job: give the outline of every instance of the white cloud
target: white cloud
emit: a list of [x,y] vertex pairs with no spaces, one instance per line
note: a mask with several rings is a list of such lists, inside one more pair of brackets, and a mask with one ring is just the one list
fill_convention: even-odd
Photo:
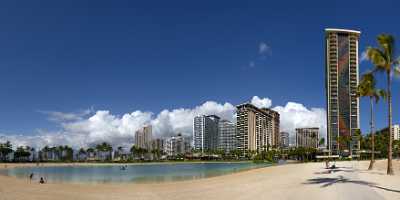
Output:
[[52,121],[61,122],[69,121],[80,120],[84,118],[86,116],[92,113],[92,109],[88,109],[75,113],[67,113],[55,111],[39,111],[37,112],[42,113],[48,115],[48,119]]
[[368,52],[364,51],[361,53],[360,60],[360,62],[363,62],[368,60],[367,53]]
[[260,98],[257,96],[253,96],[253,98],[251,100],[251,104],[252,104],[260,108],[268,108],[272,105],[272,101],[268,98]]
[[[133,142],[134,135],[135,131],[148,124],[153,125],[153,135],[156,137],[164,137],[179,133],[189,136],[192,135],[193,118],[197,115],[206,114],[204,115],[214,114],[219,116],[224,119],[236,121],[235,106],[230,103],[218,103],[214,101],[208,101],[193,108],[181,108],[170,110],[163,110],[156,115],[150,112],[144,112],[139,110],[119,116],[113,114],[109,111],[105,110],[101,110],[84,115],[75,114],[80,117],[76,117],[73,113],[65,114],[57,112],[56,116],[62,116],[53,121],[61,125],[61,130],[54,132],[39,130],[33,135],[28,136],[21,134],[0,134],[0,142],[10,140],[15,146],[28,145],[33,147],[40,148],[46,145],[69,145],[75,148],[85,147],[105,141],[117,146],[130,146]],[[322,132],[325,133],[325,110],[321,108],[313,108],[309,109],[298,103],[288,102],[285,107],[279,106],[272,108],[281,114],[281,129],[294,135],[294,128],[299,127],[313,126],[320,127]],[[250,102],[259,107],[271,107],[271,100],[268,98],[261,98],[255,95]],[[47,113],[52,117],[55,113]]]
[[268,46],[265,42],[261,42],[260,44],[259,42],[259,51],[258,51],[260,55],[264,55],[270,53],[271,53],[271,49],[269,45]]
[[249,61],[249,62],[248,66],[245,66],[244,69],[248,69],[255,68],[257,64],[258,65],[261,64],[263,60],[267,59],[266,58],[272,54],[271,48],[268,44],[264,42],[260,42],[258,46],[258,53],[257,57]]
[[272,109],[280,113],[281,131],[289,132],[292,139],[295,135],[295,128],[314,127],[318,127],[320,132],[320,137],[326,137],[326,113],[325,109],[321,108],[312,108],[308,109],[302,104],[293,102],[289,102],[284,106],[277,106]]

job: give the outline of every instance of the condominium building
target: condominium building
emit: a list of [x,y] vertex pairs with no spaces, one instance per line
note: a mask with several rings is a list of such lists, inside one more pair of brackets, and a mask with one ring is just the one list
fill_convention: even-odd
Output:
[[400,128],[399,124],[394,124],[392,127],[393,139],[396,140],[400,140]]
[[152,137],[152,127],[153,126],[150,125],[146,126],[141,129],[136,131],[135,134],[135,140],[134,142],[135,146],[141,148],[146,149],[150,149]]
[[164,145],[165,141],[163,139],[157,138],[158,139],[153,139],[151,142],[151,150],[162,150],[160,151],[164,150]]
[[289,147],[289,133],[287,132],[280,132],[280,138],[279,140],[280,144],[278,145],[282,148],[286,148]]
[[359,81],[358,56],[358,42],[360,34],[359,31],[340,29],[333,29],[329,28],[325,30],[325,38],[326,46],[325,50],[326,60],[326,69],[327,121],[327,140],[328,148],[334,153],[340,153],[341,149],[347,149],[349,148],[355,150],[359,149],[358,141],[351,143],[352,148],[348,147],[345,147],[345,144],[339,144],[338,138],[341,136],[353,136],[359,127],[359,100],[356,93],[357,87]]
[[270,139],[269,143],[274,147],[278,147],[279,146],[280,130],[280,114],[277,112],[271,109],[267,108],[262,108],[262,110],[269,114],[271,117],[272,115],[272,134],[270,138],[268,139]]
[[203,152],[209,150],[216,150],[218,146],[218,123],[220,119],[218,116],[214,115],[200,115],[202,116],[197,116],[194,118],[193,127],[193,141],[194,149]]
[[188,152],[190,151],[190,144],[189,142],[190,140],[184,137],[180,134],[178,134],[178,135],[170,137],[165,140],[164,152],[169,156],[174,156],[183,155]]
[[319,144],[319,128],[296,128],[296,147],[297,147],[318,148]]
[[220,120],[218,124],[218,137],[219,135],[218,144],[218,149],[227,152],[229,152],[236,149],[236,128],[235,123],[231,122],[227,120]]
[[236,106],[237,110],[236,134],[237,140],[237,149],[245,153],[248,151],[258,151],[267,150],[271,145],[273,129],[273,117],[268,113],[264,110],[257,107],[249,103],[247,103]]

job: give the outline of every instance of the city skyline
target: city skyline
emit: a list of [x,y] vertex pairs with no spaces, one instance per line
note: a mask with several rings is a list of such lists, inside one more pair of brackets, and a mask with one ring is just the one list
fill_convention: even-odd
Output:
[[285,200],[301,199],[310,200],[329,200],[400,199],[400,54],[399,0],[368,1],[363,0],[309,1],[282,0],[278,1],[253,1],[207,0],[197,1],[73,0],[65,1],[43,0],[0,1],[0,199],[65,200],[131,199],[154,200],[239,200],[262,199]]
[[[3,141],[9,140],[18,146],[25,145],[41,148],[45,146],[62,145],[66,144],[76,148],[85,147],[89,147],[102,142],[107,142],[115,146],[129,146],[136,141],[133,140],[137,131],[141,130],[146,126],[152,126],[152,133],[154,138],[164,138],[173,136],[179,133],[192,137],[193,133],[193,117],[201,115],[215,115],[225,120],[236,122],[236,107],[229,103],[221,104],[209,101],[194,109],[165,111],[155,117],[149,112],[138,111],[124,115],[120,117],[113,115],[107,111],[98,111],[85,120],[76,120],[72,119],[66,120],[65,117],[72,118],[82,118],[88,114],[82,115],[70,113],[64,116],[63,113],[52,113],[55,121],[60,120],[67,131],[72,129],[91,129],[83,133],[65,134],[61,133],[25,137],[26,136],[0,136]],[[323,109],[315,108],[307,108],[300,104],[290,102],[284,106],[278,106],[272,107],[271,99],[255,96],[244,103],[250,103],[260,109],[270,108],[280,113],[281,129],[291,133],[290,137],[294,140],[295,127],[303,127],[318,126],[325,130],[324,113]],[[108,135],[111,133],[116,133],[122,135]],[[98,135],[86,135],[93,132]],[[174,126],[168,129],[165,125]],[[296,111],[296,116],[293,116],[293,111]],[[117,132],[124,129],[127,132]],[[269,142],[273,142],[271,137]],[[324,137],[324,131],[321,136]],[[298,122],[301,118],[301,123]]]
[[[127,2],[110,6],[99,0],[97,8],[88,9],[91,5],[70,3],[44,3],[40,5],[29,2],[22,9],[15,3],[5,3],[1,6],[3,23],[0,71],[0,100],[0,140],[10,139],[28,144],[65,143],[80,146],[96,142],[105,137],[116,143],[123,142],[145,123],[153,123],[157,135],[181,133],[188,135],[193,114],[221,114],[229,120],[233,118],[231,108],[255,96],[284,113],[281,126],[283,131],[290,131],[292,136],[298,119],[290,117],[298,114],[311,121],[325,113],[324,76],[324,29],[328,27],[355,29],[363,32],[359,47],[360,75],[371,66],[363,54],[367,44],[375,45],[375,36],[383,31],[399,36],[400,30],[393,26],[395,18],[388,17],[387,23],[360,23],[387,17],[395,13],[378,11],[370,5],[350,1],[345,8],[340,2],[334,2],[328,9],[321,3],[312,4],[293,2],[290,9],[282,2],[276,2],[271,6],[264,2],[250,3],[212,3],[216,10],[209,10],[209,2],[202,5],[165,5],[160,9],[146,3],[135,4]],[[360,124],[364,134],[368,132],[368,108],[366,100],[361,100]],[[376,107],[377,129],[386,127],[384,105],[382,101]],[[399,101],[399,84],[396,78],[393,85],[393,102]],[[399,122],[399,109],[395,103],[393,108],[394,124]],[[383,88],[384,79],[378,75],[378,86]],[[390,9],[397,7],[398,2],[389,1]],[[243,7],[248,8],[248,14],[240,15]],[[377,16],[372,17],[363,11],[373,11]],[[316,126],[314,122],[300,126]],[[303,8],[302,12],[296,12],[298,8]],[[107,17],[100,17],[104,13],[108,13]]]

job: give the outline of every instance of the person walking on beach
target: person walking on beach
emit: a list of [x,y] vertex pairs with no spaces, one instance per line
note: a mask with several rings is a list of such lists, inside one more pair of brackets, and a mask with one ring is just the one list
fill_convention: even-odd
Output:
[[34,176],[34,173],[31,173],[29,177],[29,178],[30,184]]

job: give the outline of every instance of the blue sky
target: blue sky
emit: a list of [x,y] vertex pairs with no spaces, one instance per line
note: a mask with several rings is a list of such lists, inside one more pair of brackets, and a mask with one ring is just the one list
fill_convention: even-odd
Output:
[[[49,120],[43,111],[78,112],[91,108],[95,110],[108,110],[117,115],[139,110],[157,113],[164,109],[191,108],[210,100],[235,104],[248,100],[255,95],[271,99],[273,106],[284,105],[289,101],[300,103],[307,107],[325,108],[324,73],[324,28],[331,27],[361,30],[360,53],[369,45],[375,45],[375,36],[383,32],[390,33],[400,39],[399,12],[400,3],[395,1],[381,1],[377,7],[377,1],[333,1],[328,2],[272,1],[145,1],[64,1],[10,1],[0,3],[0,132],[8,134],[34,134],[39,130],[58,130],[60,125]],[[395,79],[393,89],[394,122],[399,122],[399,81]],[[362,100],[361,120],[363,131],[368,130],[368,100]],[[379,104],[377,114],[377,126],[382,127],[386,124],[384,104]],[[360,72],[366,71],[371,65],[366,61],[360,64]],[[264,51],[260,52],[260,46],[264,44]]]

